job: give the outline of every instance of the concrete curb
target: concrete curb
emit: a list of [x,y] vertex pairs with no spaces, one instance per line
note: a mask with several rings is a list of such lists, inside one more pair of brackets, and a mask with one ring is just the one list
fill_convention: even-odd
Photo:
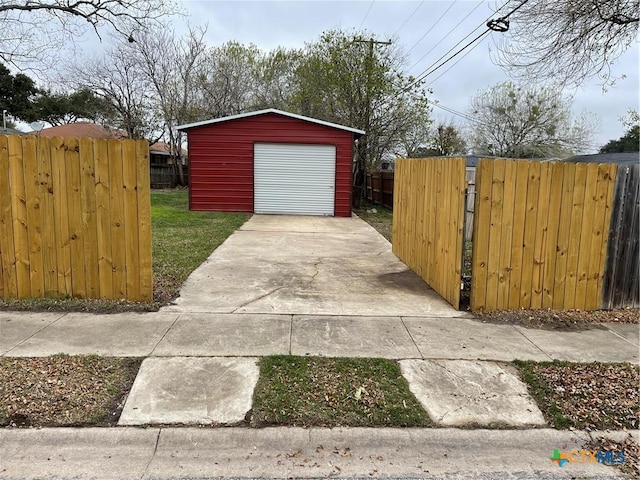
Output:
[[[617,469],[596,463],[582,463],[578,452],[571,457],[576,461],[560,467],[550,459],[556,449],[566,453],[581,450],[591,434],[580,431],[560,431],[548,429],[504,430],[352,428],[331,429],[273,428],[260,429],[238,428],[86,428],[0,429],[0,479],[66,478],[85,479],[259,478],[316,478],[328,476],[342,478],[591,478],[625,478]],[[604,435],[614,439],[623,439],[628,432],[592,433],[592,437]],[[632,433],[637,440],[639,431]]]

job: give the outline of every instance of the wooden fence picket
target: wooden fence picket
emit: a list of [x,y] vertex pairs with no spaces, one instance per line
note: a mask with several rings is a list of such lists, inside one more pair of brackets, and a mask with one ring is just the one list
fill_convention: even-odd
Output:
[[0,298],[61,297],[124,299],[139,301],[152,301],[151,235],[148,144],[143,141],[123,140],[103,140],[0,135]]
[[461,158],[438,159],[397,159],[395,165],[393,240],[393,252],[445,299],[457,308],[460,300],[460,295],[465,195],[465,160]]

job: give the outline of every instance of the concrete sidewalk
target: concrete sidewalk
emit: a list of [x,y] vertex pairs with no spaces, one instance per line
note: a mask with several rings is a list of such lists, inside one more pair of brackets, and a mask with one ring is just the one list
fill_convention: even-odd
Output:
[[0,355],[24,357],[53,355],[58,353],[140,357],[156,356],[251,357],[279,354],[360,357],[378,357],[394,359],[474,359],[499,361],[526,360],[561,360],[579,362],[639,362],[640,328],[639,324],[607,324],[591,330],[572,332],[549,331],[485,323],[474,319],[448,317],[444,318],[387,316],[383,317],[242,314],[186,314],[164,313],[101,315],[79,314],[0,312]]
[[123,426],[184,424],[193,425],[240,425],[252,408],[253,394],[259,376],[258,357],[275,354],[284,354],[338,357],[379,357],[400,360],[401,370],[411,390],[435,424],[443,426],[498,425],[525,428],[545,426],[544,417],[511,366],[498,363],[516,360],[620,361],[638,363],[638,325],[613,324],[581,332],[553,332],[490,324],[466,318],[381,317],[223,314],[169,314],[165,313],[108,315],[0,313],[0,353],[13,357],[41,357],[59,353],[138,357],[145,357],[125,404],[118,423]]
[[[49,478],[104,479],[312,478],[352,478],[491,479],[504,478],[525,479],[622,478],[618,470],[598,463],[583,463],[581,452],[590,437],[588,432],[541,429],[529,430],[494,430],[354,428],[334,429],[269,428],[256,430],[241,428],[213,429],[191,428],[88,428],[84,429],[61,428],[57,429],[0,429],[0,478],[8,480]],[[551,460],[554,450],[571,455],[572,461],[561,467]],[[627,432],[610,432],[605,435],[618,441],[626,437]]]

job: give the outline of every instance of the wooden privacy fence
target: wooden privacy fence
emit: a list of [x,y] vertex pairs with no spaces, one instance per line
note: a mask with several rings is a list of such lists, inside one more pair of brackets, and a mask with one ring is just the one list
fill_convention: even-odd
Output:
[[465,158],[433,158],[431,159],[398,159],[395,164],[395,188],[393,226],[393,252],[436,291],[457,309],[459,307],[461,278],[465,199]]
[[582,309],[591,310],[600,308],[611,209],[616,173],[616,165],[553,162],[498,160],[481,159],[478,164],[476,175],[476,197],[473,240],[472,263],[471,309],[488,311],[524,308]]
[[394,171],[381,171],[366,175],[366,196],[368,200],[375,204],[379,204],[391,209],[393,208],[394,190]]
[[640,163],[631,165],[622,165],[618,167],[611,218],[611,225],[608,241],[606,266],[604,274],[602,298],[603,302],[602,307],[607,309],[625,307],[640,307],[640,273],[639,268],[640,246]]
[[152,301],[151,232],[148,145],[147,141],[4,136],[0,136],[0,298],[67,297],[140,300]]
[[[471,263],[471,310],[486,311],[525,308],[579,309],[588,310],[639,305],[640,165],[623,166],[618,173],[618,165],[490,159],[480,159],[476,170]],[[466,183],[463,158],[401,159],[396,162],[393,243],[393,252],[454,307],[459,308]]]

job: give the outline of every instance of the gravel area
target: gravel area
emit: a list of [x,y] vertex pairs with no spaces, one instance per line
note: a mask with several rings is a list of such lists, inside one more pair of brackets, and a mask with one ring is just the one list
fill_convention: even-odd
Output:
[[111,426],[116,424],[123,406],[125,398],[132,385],[141,361],[137,359],[98,357],[99,356],[67,356],[57,355],[52,357],[30,358],[0,358],[0,426],[20,427],[69,426]]
[[551,330],[583,330],[601,328],[600,323],[640,323],[640,310],[635,308],[617,309],[608,311],[602,310],[593,311],[571,310],[552,310],[548,309],[532,310],[525,309],[504,311],[474,313],[477,320],[488,323],[517,325],[529,328],[535,328]]

